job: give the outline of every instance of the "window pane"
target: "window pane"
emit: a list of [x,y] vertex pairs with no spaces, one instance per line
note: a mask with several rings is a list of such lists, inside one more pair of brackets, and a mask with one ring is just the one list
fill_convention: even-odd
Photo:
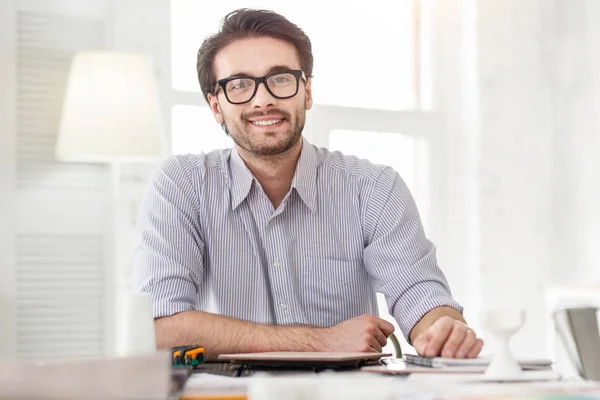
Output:
[[413,0],[372,0],[368,2],[353,0],[344,2],[342,13],[337,2],[319,2],[319,12],[302,2],[282,2],[278,0],[225,0],[211,3],[195,0],[172,0],[171,26],[172,64],[172,84],[174,89],[184,91],[200,91],[195,69],[197,52],[204,38],[217,31],[219,22],[227,13],[241,7],[253,7],[270,9],[280,13],[305,30],[312,42],[315,61],[313,87],[315,103],[366,108],[395,109],[413,108],[415,103],[414,78],[414,21]]
[[366,159],[374,163],[390,166],[397,171],[406,183],[416,201],[424,226],[427,227],[429,204],[429,150],[427,141],[423,138],[395,133],[341,130],[332,130],[329,136],[329,150],[338,150],[344,153]]
[[181,105],[177,105],[172,108],[172,154],[179,154],[208,152],[215,149],[225,148],[229,148],[233,146],[233,142],[229,136],[223,131],[219,124],[215,122],[212,113],[208,107]]

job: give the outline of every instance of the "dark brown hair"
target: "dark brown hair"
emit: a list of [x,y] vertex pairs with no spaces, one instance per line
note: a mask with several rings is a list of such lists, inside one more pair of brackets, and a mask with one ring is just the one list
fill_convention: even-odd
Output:
[[312,47],[310,40],[304,31],[281,15],[268,10],[247,9],[243,8],[234,11],[226,15],[221,22],[219,32],[205,39],[198,52],[197,61],[197,70],[200,87],[206,100],[209,93],[213,93],[216,86],[216,79],[214,71],[214,60],[219,51],[236,40],[255,37],[269,37],[282,40],[291,44],[296,48],[302,69],[307,77],[312,77],[313,63]]

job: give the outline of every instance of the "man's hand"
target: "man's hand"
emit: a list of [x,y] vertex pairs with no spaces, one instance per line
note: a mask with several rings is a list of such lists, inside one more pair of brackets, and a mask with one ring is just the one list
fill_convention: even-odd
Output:
[[476,333],[464,323],[449,316],[443,316],[436,320],[427,330],[422,333],[413,341],[413,345],[418,354],[429,357],[441,356],[451,358],[475,358],[480,352],[483,345],[483,341],[477,338]]
[[393,325],[386,321],[373,315],[366,314],[342,322],[325,329],[322,338],[323,347],[322,351],[362,352],[381,352],[383,347],[387,342],[387,338],[393,333],[394,329]]

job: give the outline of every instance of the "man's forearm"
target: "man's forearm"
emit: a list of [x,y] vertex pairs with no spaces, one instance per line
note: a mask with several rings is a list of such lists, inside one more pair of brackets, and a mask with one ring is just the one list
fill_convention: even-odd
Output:
[[322,348],[321,335],[323,328],[315,328],[300,326],[275,326],[256,324],[222,316],[200,311],[187,311],[167,317],[155,319],[155,329],[158,348],[165,349],[177,346],[194,344],[204,346],[208,359],[215,359],[219,354],[249,352],[280,351],[317,351]]
[[461,313],[455,309],[451,307],[438,307],[431,310],[423,316],[419,322],[415,325],[410,334],[411,342],[414,342],[417,337],[422,333],[426,331],[435,321],[444,316],[448,316],[452,318],[460,321],[466,324],[466,322]]

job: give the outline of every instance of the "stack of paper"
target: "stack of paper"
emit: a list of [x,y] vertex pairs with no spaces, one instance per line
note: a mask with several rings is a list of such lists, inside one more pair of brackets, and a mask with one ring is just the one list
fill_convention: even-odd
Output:
[[[404,360],[407,364],[427,367],[438,368],[472,367],[486,368],[491,361],[492,356],[482,356],[471,359],[458,359],[454,358],[432,357],[434,358],[418,356],[419,355],[404,354]],[[527,370],[549,369],[552,365],[552,361],[547,359],[519,359],[518,361],[522,369]]]

